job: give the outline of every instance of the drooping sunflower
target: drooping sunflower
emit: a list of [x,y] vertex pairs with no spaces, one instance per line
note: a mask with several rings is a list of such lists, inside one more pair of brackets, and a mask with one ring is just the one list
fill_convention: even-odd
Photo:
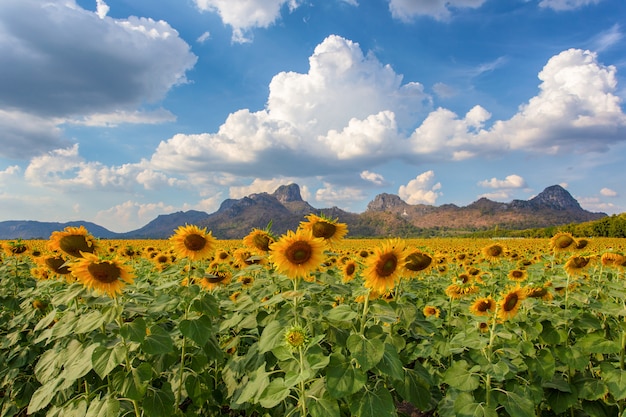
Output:
[[237,267],[241,268],[245,268],[246,266],[264,264],[266,260],[264,256],[260,256],[256,253],[252,252],[249,248],[237,248],[233,253],[234,262]]
[[300,223],[299,228],[311,231],[313,237],[319,238],[323,238],[327,244],[332,245],[339,243],[344,237],[348,231],[347,225],[344,223],[339,223],[337,219],[333,220],[323,216],[318,216],[314,214],[310,214],[304,217],[308,220]]
[[406,260],[405,267],[410,273],[414,273],[416,274],[427,270],[431,268],[434,264],[433,257],[420,251],[412,251],[406,256]]
[[[58,276],[63,276],[67,278],[70,274],[69,263],[66,259],[61,256],[57,254],[47,254],[37,258],[36,263],[40,265],[46,269],[51,277]],[[71,282],[74,279],[70,279]]]
[[82,257],[73,262],[69,267],[72,274],[86,287],[108,295],[114,297],[121,293],[122,289],[125,285],[133,282],[134,278],[134,274],[131,267],[123,264],[115,259],[111,260],[101,259],[96,255],[89,253],[83,253]]
[[206,228],[200,229],[198,226],[185,224],[185,226],[180,226],[169,239],[172,245],[173,250],[176,255],[181,258],[187,258],[193,261],[197,260],[206,259],[212,255],[216,241],[211,232],[207,232]]
[[394,288],[396,281],[401,278],[404,272],[404,265],[406,261],[405,244],[401,239],[390,239],[374,250],[374,256],[368,259],[367,266],[363,273],[365,286],[382,294]]
[[299,228],[296,232],[290,230],[277,241],[270,245],[270,250],[269,259],[275,267],[277,271],[286,275],[292,279],[301,278],[305,278],[312,272],[319,268],[324,260],[324,254],[325,244],[323,238],[315,238],[310,231],[306,231]]
[[80,258],[86,253],[95,253],[98,248],[97,240],[89,233],[85,227],[81,225],[78,227],[67,226],[63,231],[53,231],[48,242],[48,248],[52,251],[61,251],[73,257]]
[[205,274],[201,277],[195,279],[194,282],[203,288],[207,290],[211,291],[221,286],[226,286],[231,282],[232,278],[232,273],[224,269],[219,270],[207,270]]
[[438,318],[440,315],[440,309],[434,306],[430,305],[426,305],[423,309],[423,313],[425,317],[434,317]]
[[537,286],[533,287],[526,287],[525,290],[526,296],[529,298],[539,298],[545,301],[549,301],[554,298],[552,294],[548,291],[549,286]]
[[495,300],[489,296],[490,297],[480,297],[474,301],[474,302],[469,308],[471,312],[477,315],[482,316],[488,316],[492,314],[496,309],[496,305],[497,305]]
[[610,252],[605,252],[607,253],[602,254],[600,259],[603,266],[623,268],[626,264],[626,256],[622,255],[622,254]]
[[514,269],[510,271],[509,272],[507,276],[509,280],[520,282],[524,281],[528,278],[528,274],[527,270],[519,269]]
[[553,236],[550,240],[549,244],[551,249],[556,252],[562,251],[575,248],[576,242],[573,236],[569,233],[563,232],[559,232]]
[[526,293],[523,289],[519,287],[515,287],[504,294],[502,298],[499,303],[498,316],[503,321],[513,318],[517,313],[522,302],[526,297]]
[[269,226],[264,230],[253,228],[251,232],[243,238],[243,242],[245,246],[258,253],[263,255],[270,251],[270,245],[276,241],[275,237],[270,233]]
[[565,263],[564,268],[567,273],[571,275],[581,275],[589,268],[592,263],[592,258],[583,256],[573,256],[568,259],[569,260]]
[[482,252],[485,258],[490,261],[496,261],[505,254],[505,248],[501,245],[496,243],[487,246],[482,249]]

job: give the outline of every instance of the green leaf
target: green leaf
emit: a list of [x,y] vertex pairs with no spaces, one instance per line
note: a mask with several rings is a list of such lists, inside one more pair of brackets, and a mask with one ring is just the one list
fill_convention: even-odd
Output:
[[124,371],[113,374],[113,383],[117,390],[121,392],[123,396],[127,397],[133,400],[140,401],[145,396],[148,384],[152,376],[152,368],[150,363],[145,362],[128,372]]
[[68,345],[67,349],[68,353],[64,364],[64,368],[61,375],[65,380],[62,386],[64,387],[69,387],[73,382],[87,374],[92,368],[92,355],[94,351],[99,345],[97,344],[92,344],[85,347],[77,341],[73,340]]
[[199,406],[205,402],[210,398],[210,392],[207,388],[203,386],[201,377],[194,374],[189,374],[185,379],[185,388],[189,396],[195,404]]
[[118,417],[120,409],[120,404],[118,399],[107,396],[103,398],[95,398],[91,399],[89,406],[86,413],[85,417]]
[[535,406],[533,402],[530,398],[518,394],[514,392],[506,392],[505,395],[503,404],[505,409],[511,417],[535,417]]
[[609,354],[618,353],[620,350],[620,345],[617,341],[607,340],[603,331],[599,331],[587,334],[582,337],[576,342],[575,347],[580,349],[584,353],[592,353]]
[[290,391],[290,387],[286,386],[283,378],[274,378],[265,389],[260,396],[258,401],[261,406],[265,408],[273,408],[279,404],[289,395]]
[[579,348],[574,345],[570,347],[560,346],[556,347],[555,351],[556,357],[566,365],[571,368],[577,370],[584,370],[589,363],[589,355],[583,354]]
[[430,392],[428,383],[413,369],[404,369],[404,379],[393,381],[393,386],[404,400],[409,402],[422,411],[426,411],[430,409],[431,394]]
[[251,402],[255,403],[269,384],[269,373],[265,371],[265,362],[250,374],[249,380],[245,383],[243,388],[235,402],[237,404],[242,404],[246,402]]
[[203,314],[207,316],[214,317],[219,316],[219,310],[218,303],[215,297],[211,294],[206,293],[200,298],[195,300],[192,304],[192,310]]
[[55,348],[48,350],[41,355],[35,366],[34,371],[37,380],[43,384],[58,376],[64,363],[66,351],[55,347]]
[[171,388],[170,384],[166,382],[158,390],[154,389],[149,389],[142,404],[142,406],[145,412],[144,415],[152,417],[169,417],[174,415],[175,398]]
[[110,348],[105,346],[98,346],[94,351],[91,357],[93,369],[99,375],[102,380],[114,369],[121,364],[125,357],[125,347],[120,343],[119,343]]
[[472,391],[480,385],[479,377],[471,372],[466,361],[464,360],[454,361],[445,373],[443,378],[443,382],[461,391]]
[[477,403],[469,393],[464,393],[459,396],[455,402],[454,407],[456,417],[498,417],[498,414],[496,410],[492,405],[488,406],[484,403]]
[[388,389],[387,389],[380,383],[374,391],[366,390],[361,394],[356,396],[350,405],[350,410],[353,415],[359,417],[375,417],[388,416],[390,417],[397,416],[395,405],[392,397]]
[[310,369],[315,370],[323,369],[329,364],[330,360],[330,356],[327,356],[324,351],[320,346],[316,344],[310,347],[306,352],[305,359],[306,363]]
[[270,351],[284,342],[285,325],[279,321],[275,320],[270,322],[263,330],[260,337],[259,342],[259,353],[264,353]]
[[170,334],[159,326],[155,325],[150,328],[150,333],[144,340],[141,345],[144,351],[149,354],[165,354],[169,353],[173,351],[173,343]]
[[327,368],[326,379],[327,390],[332,397],[339,399],[353,394],[359,391],[365,384],[367,377],[363,369],[355,368],[352,363],[339,353],[335,353],[330,356],[330,361]]
[[74,329],[74,334],[82,334],[87,333],[99,328],[104,322],[104,317],[100,311],[95,310],[85,314],[81,314],[80,319],[77,323]]
[[351,334],[347,340],[347,346],[353,358],[355,358],[363,370],[367,371],[375,366],[382,359],[384,352],[384,343],[379,339],[368,339],[359,334]]
[[350,322],[355,319],[359,315],[349,306],[351,305],[342,304],[327,311],[325,315],[328,320],[334,322]]
[[560,414],[564,412],[574,405],[578,403],[578,395],[574,386],[570,386],[569,390],[570,392],[563,391],[559,389],[553,389],[547,388],[545,391],[545,398],[547,402],[554,412],[556,414]]
[[202,346],[207,343],[212,333],[212,326],[211,319],[205,315],[201,315],[198,319],[190,320],[181,320],[179,327],[182,334],[192,340],[200,346]]
[[125,340],[134,342],[138,343],[142,343],[146,337],[147,333],[147,324],[143,318],[137,318],[131,322],[125,323],[120,329],[120,334]]
[[308,409],[310,413],[311,417],[340,417],[340,411],[339,406],[337,400],[332,398],[325,393],[321,398],[317,398],[308,403]]
[[395,346],[390,343],[384,343],[384,349],[382,358],[376,366],[378,370],[389,377],[393,380],[400,380],[404,379],[405,374],[401,360]]
[[574,382],[578,390],[579,398],[590,401],[594,401],[603,398],[609,391],[609,390],[604,380],[599,379],[587,377],[588,378],[577,378]]
[[551,322],[546,320],[541,323],[543,329],[540,335],[540,339],[541,339],[543,343],[550,345],[556,345],[560,343],[566,339],[566,336],[563,331],[559,331],[553,326]]
[[48,406],[56,394],[57,394],[59,385],[63,382],[63,378],[58,377],[47,382],[38,388],[34,393],[29,403],[27,411],[29,415],[34,413]]
[[601,372],[601,378],[606,384],[610,392],[616,400],[621,400],[626,398],[626,371],[624,370],[614,368],[610,363],[604,362],[600,364]]

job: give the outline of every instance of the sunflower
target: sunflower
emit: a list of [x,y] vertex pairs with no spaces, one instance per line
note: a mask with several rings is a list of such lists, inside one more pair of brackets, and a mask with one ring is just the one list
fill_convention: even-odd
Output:
[[405,269],[413,273],[418,273],[427,270],[432,267],[434,263],[432,257],[422,252],[418,251],[414,251],[409,253],[406,257]]
[[193,261],[207,258],[212,254],[216,240],[209,231],[207,234],[206,228],[201,229],[194,225],[180,226],[169,239],[173,247],[174,252],[177,256],[182,258],[186,257]]
[[37,258],[36,263],[49,272],[50,277],[57,276],[65,276],[66,278],[70,275],[69,262],[61,256],[56,254],[49,254]]
[[344,223],[338,223],[338,219],[332,220],[323,216],[318,216],[314,214],[309,214],[311,215],[305,216],[308,221],[300,223],[299,228],[311,231],[314,238],[323,238],[325,242],[331,245],[339,243],[348,232],[347,225]]
[[481,297],[476,299],[469,309],[473,313],[480,316],[488,316],[494,312],[496,308],[496,303],[494,299],[490,297]]
[[553,295],[548,291],[548,286],[538,286],[534,287],[526,287],[525,290],[526,296],[529,298],[539,298],[545,301],[549,301],[553,299]]
[[267,229],[263,230],[254,228],[251,232],[243,238],[244,245],[256,252],[260,254],[266,254],[270,249],[270,245],[276,241],[274,237]]
[[503,296],[499,303],[498,316],[504,321],[512,318],[516,315],[518,311],[522,301],[526,298],[526,293],[521,287],[517,287],[512,289]]
[[7,256],[17,256],[22,255],[26,253],[28,249],[27,245],[23,243],[21,239],[17,239],[16,241],[11,241],[3,243],[3,250]]
[[375,253],[373,257],[368,259],[368,264],[363,274],[365,281],[365,287],[375,290],[381,294],[393,289],[397,280],[402,276],[406,259],[406,255],[404,251],[405,246],[404,242],[399,239],[390,239],[379,247],[375,249]]
[[260,264],[265,264],[265,258],[255,253],[251,252],[251,250],[247,248],[238,248],[233,252],[233,256],[235,261],[235,265],[240,268],[244,268],[251,265]]
[[553,236],[550,240],[549,244],[551,249],[556,252],[574,248],[576,246],[576,242],[573,236],[569,233],[563,232],[559,232]]
[[81,225],[78,227],[67,226],[63,231],[53,231],[49,239],[48,246],[51,251],[61,251],[73,257],[82,258],[84,253],[94,253],[98,248],[95,238],[89,233],[85,227]]
[[356,275],[358,268],[357,263],[353,260],[347,260],[343,265],[342,270],[341,268],[342,274],[342,282],[345,283],[352,281]]
[[486,259],[490,261],[495,261],[505,254],[505,249],[502,245],[495,243],[497,244],[492,244],[487,246],[482,249],[482,252]]
[[601,255],[601,262],[603,266],[616,267],[621,267],[626,266],[626,258],[624,255],[617,253],[607,252]]
[[564,267],[565,271],[570,275],[582,275],[584,271],[586,271],[591,264],[591,260],[592,261],[591,257],[577,256],[573,256],[565,263]]
[[285,331],[284,338],[285,345],[291,350],[297,350],[304,347],[309,340],[306,329],[301,326],[297,325],[293,325]]
[[438,318],[440,315],[440,309],[436,307],[430,305],[426,305],[423,309],[423,313],[425,317],[434,317]]
[[116,260],[103,260],[91,253],[82,253],[82,258],[78,259],[70,265],[71,272],[85,287],[99,291],[113,297],[121,293],[123,287],[128,283],[132,283],[134,279],[134,275],[130,267],[122,264]]
[[528,272],[525,270],[518,269],[514,269],[510,271],[509,272],[507,276],[509,280],[520,282],[525,281],[528,277]]
[[270,252],[269,259],[274,265],[277,271],[284,274],[293,279],[306,277],[320,266],[324,260],[324,250],[325,246],[323,238],[315,238],[310,231],[299,229],[295,232],[290,230],[277,241],[270,245]]
[[205,274],[201,277],[193,281],[203,288],[210,291],[215,289],[221,286],[226,286],[232,281],[232,275],[229,271],[223,270],[207,270]]

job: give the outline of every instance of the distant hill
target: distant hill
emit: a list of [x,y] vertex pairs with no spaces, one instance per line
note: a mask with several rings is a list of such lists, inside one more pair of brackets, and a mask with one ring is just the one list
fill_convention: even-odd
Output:
[[503,229],[528,229],[563,225],[600,219],[608,215],[604,213],[593,213],[582,209],[578,202],[563,188],[557,185],[550,186],[530,200],[514,200],[509,203],[501,203],[482,198],[464,207],[448,204],[437,206],[420,204],[411,206],[396,195],[384,193],[378,195],[369,203],[365,212],[358,214],[344,211],[336,207],[317,209],[302,199],[299,186],[295,184],[281,186],[273,193],[257,193],[238,199],[225,199],[217,211],[211,214],[199,211],[178,212],[159,216],[142,228],[124,233],[115,233],[89,222],[52,223],[29,221],[10,221],[0,222],[0,239],[31,238],[48,238],[53,231],[60,230],[69,225],[84,225],[95,237],[128,239],[139,238],[165,239],[172,235],[177,227],[186,224],[194,224],[209,229],[217,239],[240,239],[249,233],[252,228],[264,228],[272,221],[272,232],[279,235],[289,230],[295,230],[308,213],[321,214],[347,224],[350,237],[379,237],[386,236],[409,237],[439,235],[443,231],[469,231],[484,230],[496,227]]

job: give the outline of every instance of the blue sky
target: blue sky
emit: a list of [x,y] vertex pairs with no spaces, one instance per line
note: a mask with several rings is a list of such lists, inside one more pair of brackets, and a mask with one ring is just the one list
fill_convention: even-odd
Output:
[[139,228],[161,214],[193,209],[214,213],[224,199],[274,191],[280,184],[299,183],[303,198],[316,208],[337,207],[360,214],[378,193],[394,193],[410,204],[467,205],[481,197],[503,202],[531,198],[550,185],[562,184],[586,209],[614,214],[626,211],[626,77],[626,2],[619,0],[6,0],[0,4],[0,220],[92,221],[119,233]]

